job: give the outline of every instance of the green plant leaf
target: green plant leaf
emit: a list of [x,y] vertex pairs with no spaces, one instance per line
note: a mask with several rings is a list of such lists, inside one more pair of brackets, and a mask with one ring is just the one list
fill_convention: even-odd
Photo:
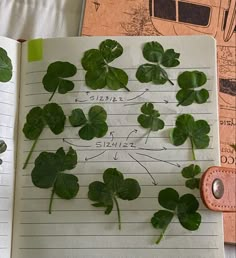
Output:
[[4,153],[7,149],[7,147],[6,143],[2,140],[0,140],[0,154]]
[[154,84],[160,85],[161,84],[165,84],[168,80],[173,86],[173,82],[169,79],[167,72],[162,68],[165,67],[175,67],[179,65],[179,58],[180,54],[175,52],[173,49],[168,49],[165,51],[163,47],[160,43],[152,41],[145,44],[143,50],[143,54],[144,58],[150,62],[154,63],[156,64],[151,64],[147,63],[140,66],[139,67],[136,73],[136,78],[142,83],[146,83],[151,82]]
[[43,109],[39,107],[35,107],[31,109],[27,115],[26,119],[26,123],[25,123],[23,128],[23,132],[26,138],[30,140],[34,140],[34,143],[26,159],[23,169],[25,169],[27,165],[35,147],[38,140],[42,132],[46,125],[48,125],[51,131],[56,135],[57,135],[64,131],[65,122],[66,118],[62,109],[58,104],[54,103],[49,103],[43,107]]
[[174,216],[174,213],[169,211],[164,210],[160,210],[154,214],[151,220],[151,223],[153,227],[157,229],[161,229],[162,231],[159,238],[157,239],[156,244],[159,244],[163,237],[166,230],[166,229],[172,220]]
[[88,120],[85,116],[82,110],[80,109],[76,109],[72,111],[72,115],[69,118],[71,125],[75,127],[82,126],[82,127],[79,131],[79,135],[81,139],[86,140],[91,140],[96,137],[101,138],[106,135],[106,134],[108,130],[108,126],[106,122],[107,116],[107,114],[104,108],[100,106],[96,105],[96,106],[91,107],[88,113]]
[[119,229],[121,229],[121,221],[120,210],[119,205],[117,199],[118,198],[125,200],[132,200],[137,199],[141,192],[140,184],[134,179],[129,178],[125,179],[122,173],[115,168],[109,168],[103,172],[103,179],[104,183],[98,181],[92,182],[89,186],[88,198],[92,201],[97,202],[92,205],[95,207],[105,207],[105,214],[110,214],[113,208],[114,204],[116,205],[118,215]]
[[174,210],[176,209],[179,199],[179,195],[177,191],[171,188],[167,188],[165,189],[160,191],[158,198],[159,204],[163,207],[169,210],[175,211]]
[[50,102],[57,90],[59,94],[65,94],[70,91],[74,89],[74,84],[71,80],[65,79],[73,76],[77,73],[77,69],[76,66],[68,62],[64,62],[58,61],[49,65],[47,72],[43,79],[43,84],[46,91],[53,93],[49,100]]
[[201,223],[201,215],[197,211],[198,207],[199,209],[199,204],[195,196],[191,194],[185,194],[180,197],[177,191],[171,188],[168,188],[161,190],[158,196],[158,200],[160,205],[169,210],[160,210],[154,214],[151,220],[151,223],[154,228],[162,230],[160,235],[155,244],[159,244],[165,233],[166,229],[170,223],[176,213],[178,218],[181,225],[185,228],[189,230],[193,231],[198,229]]
[[74,109],[72,112],[71,116],[69,116],[69,120],[70,122],[73,127],[76,127],[84,125],[87,121],[87,120],[82,109],[78,108],[79,109]]
[[192,190],[195,189],[199,189],[200,187],[200,179],[198,178],[191,178],[193,179],[186,180],[185,185],[186,187],[192,189]]
[[0,82],[7,82],[11,80],[12,76],[12,69],[13,69],[11,60],[8,56],[7,52],[2,48],[0,46]]
[[83,68],[87,71],[85,77],[85,81],[87,86],[95,90],[97,89],[101,89],[107,86],[110,89],[114,90],[118,90],[124,87],[128,91],[130,90],[126,87],[128,83],[128,75],[124,70],[110,66],[109,64],[117,58],[121,56],[123,52],[123,48],[117,41],[108,39],[100,43],[99,49],[91,49],[85,52],[83,57],[81,61]]
[[192,164],[188,166],[184,168],[183,168],[181,172],[183,177],[186,178],[193,178],[197,175],[201,173],[201,168],[197,165]]
[[122,55],[123,53],[123,49],[121,45],[116,41],[115,40],[107,39],[100,44],[99,49],[103,57],[107,63],[109,63],[111,62]]
[[208,100],[209,96],[209,92],[205,89],[197,90],[194,89],[202,86],[207,82],[207,78],[205,74],[205,73],[198,71],[186,71],[179,75],[177,80],[180,88],[182,89],[177,92],[176,99],[179,101],[178,105],[186,106],[190,105],[194,102],[200,104],[204,103]]
[[159,118],[160,114],[157,110],[154,109],[154,105],[151,103],[145,103],[141,108],[141,112],[144,114],[139,115],[137,119],[137,120],[142,127],[146,129],[149,128],[148,138],[147,136],[146,141],[147,142],[149,135],[151,131],[157,131],[163,129],[165,125],[164,121]]
[[175,128],[171,130],[170,135],[171,142],[176,146],[182,145],[188,138],[190,139],[193,157],[194,161],[196,159],[195,156],[194,149],[203,149],[208,147],[210,139],[208,135],[210,131],[210,127],[206,120],[200,120],[194,121],[194,119],[191,115],[187,114],[183,114],[183,115],[178,116],[176,122],[176,126]]
[[49,206],[49,213],[51,214],[52,205],[53,199],[55,192],[61,199],[70,199],[74,198],[77,194],[79,190],[78,178],[76,176],[64,173],[62,173],[66,170],[70,170],[74,168],[77,164],[77,155],[75,151],[71,146],[69,150],[66,154],[62,148],[58,149],[56,153],[47,152],[43,152],[36,158],[34,167],[31,174],[32,181],[35,186],[39,188],[46,188],[44,189],[52,188],[52,193]]

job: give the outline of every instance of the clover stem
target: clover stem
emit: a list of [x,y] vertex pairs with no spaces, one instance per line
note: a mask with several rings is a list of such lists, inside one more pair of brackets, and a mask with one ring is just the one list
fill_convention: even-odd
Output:
[[145,144],[147,144],[147,142],[149,138],[151,132],[151,128],[148,132],[148,134],[146,138]]
[[194,143],[192,137],[190,137],[191,144],[192,154],[193,160],[196,160],[196,158],[194,150]]
[[156,242],[156,244],[159,244],[163,237],[164,236],[165,230],[163,230],[160,235]]
[[171,85],[175,85],[174,84],[167,76],[167,79],[170,83]]
[[49,100],[49,103],[51,101],[56,92],[57,88],[58,87],[56,87],[51,96]]
[[117,208],[118,216],[119,230],[121,230],[121,219],[119,205],[117,199],[114,197],[113,197]]
[[124,85],[124,89],[125,89],[129,92],[131,91],[125,86]]
[[28,155],[24,164],[23,169],[25,169],[26,168],[31,157],[33,153],[35,147],[39,138],[40,137],[36,138],[32,146]]
[[53,213],[52,212],[52,207],[53,199],[55,192],[54,186],[51,194],[51,195],[49,207],[49,214]]

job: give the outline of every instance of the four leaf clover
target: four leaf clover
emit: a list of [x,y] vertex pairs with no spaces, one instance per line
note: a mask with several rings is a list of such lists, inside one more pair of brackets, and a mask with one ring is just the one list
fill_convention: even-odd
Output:
[[52,187],[52,192],[50,200],[49,210],[50,215],[52,210],[52,205],[54,194],[57,194],[60,198],[65,199],[70,199],[74,198],[77,194],[79,190],[78,178],[75,175],[64,173],[65,170],[72,170],[77,164],[77,155],[75,150],[71,146],[66,154],[63,148],[59,148],[55,153],[47,152],[43,152],[36,158],[35,163],[31,176],[33,184],[37,187],[47,189]]
[[162,230],[160,235],[155,244],[159,244],[159,243],[163,237],[166,230],[168,226],[172,220],[175,214],[176,214],[178,218],[180,223],[184,228],[189,230],[194,231],[198,229],[201,223],[201,215],[197,212],[199,204],[195,196],[191,194],[185,194],[180,197],[177,191],[171,188],[167,188],[160,191],[158,198],[159,204],[164,208],[168,210],[160,210],[154,214],[151,220],[151,224],[152,224],[154,228]]
[[81,62],[84,69],[87,71],[85,77],[86,85],[91,88],[96,90],[97,89],[101,89],[107,86],[110,90],[117,90],[121,88],[125,88],[128,92],[130,90],[126,87],[128,83],[128,76],[124,70],[110,66],[109,64],[117,58],[123,54],[123,48],[117,41],[113,40],[107,39],[100,44],[99,49],[91,49],[85,52]]
[[100,138],[106,135],[106,134],[108,130],[108,126],[106,122],[107,116],[107,114],[104,108],[100,106],[95,106],[91,107],[88,113],[88,120],[84,114],[83,110],[78,108],[78,109],[73,110],[71,115],[69,118],[70,124],[74,127],[83,126],[79,131],[79,135],[81,139],[86,140],[91,140],[95,137]]
[[66,118],[62,109],[58,104],[54,103],[51,103],[44,106],[44,108],[36,107],[35,107],[29,111],[26,118],[26,122],[23,129],[23,132],[26,138],[30,140],[34,140],[35,141],[29,153],[24,165],[23,169],[25,169],[27,165],[35,147],[38,140],[42,132],[46,125],[48,125],[51,131],[56,135],[61,134],[59,133],[63,132]]
[[89,187],[88,198],[92,201],[97,202],[92,205],[98,207],[106,207],[105,214],[110,214],[113,208],[114,203],[115,203],[117,210],[118,215],[119,229],[121,229],[121,218],[119,206],[117,199],[118,198],[129,201],[138,198],[141,192],[140,184],[134,179],[130,178],[125,179],[122,173],[115,168],[108,168],[103,174],[103,179],[104,183],[99,181],[96,181],[90,184]]
[[138,116],[138,121],[140,125],[144,128],[149,128],[149,132],[147,137],[146,140],[146,144],[151,131],[157,131],[163,129],[165,125],[164,121],[158,118],[160,115],[160,113],[156,110],[154,109],[154,105],[151,103],[145,103],[141,108],[141,112],[144,113]]
[[136,78],[142,83],[146,83],[151,82],[154,84],[165,84],[168,80],[173,86],[173,82],[169,79],[167,72],[164,69],[163,67],[168,67],[166,68],[174,67],[178,66],[180,63],[178,59],[179,59],[180,54],[175,52],[173,49],[168,49],[165,51],[163,47],[160,43],[152,41],[145,44],[143,50],[143,55],[146,60],[155,64],[146,63],[146,64],[141,65],[138,69],[136,73]]
[[189,138],[191,143],[191,147],[192,151],[193,159],[196,160],[194,149],[203,149],[208,147],[210,139],[208,135],[210,131],[210,127],[206,120],[199,120],[195,121],[193,117],[189,114],[184,114],[179,116],[178,115],[176,122],[176,126],[175,128],[171,130],[170,138],[172,143],[176,146],[178,146],[184,144],[187,139]]
[[186,71],[184,72],[178,76],[178,83],[181,89],[182,90],[179,90],[176,96],[176,97],[178,101],[178,105],[186,106],[190,105],[194,102],[198,103],[199,104],[205,103],[209,97],[209,93],[206,89],[196,90],[194,89],[202,86],[207,82],[207,78],[204,72],[196,71],[189,72],[191,71]]
[[12,76],[12,69],[13,69],[11,60],[8,56],[6,51],[2,48],[0,46],[0,82],[7,82],[11,80]]
[[183,169],[181,172],[183,177],[189,179],[185,181],[185,186],[191,189],[195,189],[195,188],[199,189],[200,182],[200,178],[198,178],[194,177],[198,175],[201,173],[201,168],[197,165],[192,164],[184,168]]
[[74,85],[73,81],[64,78],[68,78],[73,76],[77,73],[77,69],[76,66],[68,62],[64,62],[58,61],[49,65],[47,72],[43,79],[43,83],[45,90],[52,93],[51,97],[50,97],[49,101],[52,101],[51,100],[58,89],[58,93],[63,94],[65,94],[70,91],[74,89]]

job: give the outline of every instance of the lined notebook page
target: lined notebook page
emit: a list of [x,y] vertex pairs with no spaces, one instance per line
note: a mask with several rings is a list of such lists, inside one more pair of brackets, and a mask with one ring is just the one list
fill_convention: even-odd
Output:
[[[170,144],[169,130],[174,127],[176,118],[179,114],[186,113],[192,114],[195,119],[206,119],[211,126],[209,149],[196,150],[197,163],[204,170],[210,166],[219,164],[219,159],[217,119],[215,48],[213,39],[206,37],[145,37],[133,38],[116,38],[124,48],[124,54],[112,63],[113,66],[123,68],[129,75],[129,92],[124,90],[112,91],[106,89],[94,91],[85,86],[84,78],[85,74],[80,63],[84,51],[91,48],[96,48],[104,38],[56,39],[44,41],[44,57],[42,61],[32,63],[24,62],[21,95],[17,181],[13,249],[13,258],[43,258],[101,257],[105,258],[122,257],[169,257],[194,258],[223,257],[223,238],[221,214],[210,212],[202,205],[198,191],[194,192],[200,203],[200,212],[202,216],[202,223],[198,231],[192,232],[186,230],[174,219],[166,232],[165,239],[158,245],[154,244],[160,232],[152,228],[150,221],[151,217],[160,207],[157,200],[159,191],[167,187],[173,187],[183,194],[191,191],[184,186],[185,181],[180,174],[182,168],[193,163],[191,159],[190,143],[177,147]],[[81,107],[86,114],[91,106],[98,104],[104,107],[108,114],[109,130],[105,137],[86,142],[78,138],[78,128],[72,128],[67,121],[65,131],[56,137],[46,128],[41,135],[27,169],[22,171],[23,163],[32,145],[21,133],[27,112],[35,106],[44,106],[52,95],[43,90],[42,79],[50,63],[58,60],[71,62],[77,66],[78,72],[73,78],[75,85],[74,91],[63,95],[55,94],[52,102],[58,102],[68,116],[72,109]],[[61,146],[68,150],[71,144],[77,151],[79,159],[78,166],[71,172],[79,177],[80,189],[78,196],[73,200],[65,201],[58,198],[54,201],[52,215],[47,214],[51,190],[39,189],[31,183],[31,174],[35,158],[43,151],[55,152]],[[126,176],[138,179],[142,189],[140,197],[133,201],[119,201],[121,210],[122,230],[118,230],[116,209],[108,216],[104,214],[104,209],[94,208],[87,196],[89,184],[96,180],[102,181],[102,173],[109,167],[116,168]],[[150,84],[141,84],[136,80],[135,75],[138,65],[146,63],[141,50],[144,43],[156,39],[166,48],[172,48],[181,53],[180,66],[167,71],[175,85],[158,86]],[[206,86],[210,93],[210,100],[204,105],[192,105],[188,107],[178,107],[175,96],[178,89],[176,82],[179,72],[195,69],[204,71],[208,78]],[[167,125],[162,131],[152,132],[146,145],[146,131],[138,125],[137,120],[142,103],[152,101]],[[27,57],[27,46],[24,45],[23,57]],[[157,182],[157,186],[153,185],[153,180]],[[146,170],[152,174],[152,179]]]
[[19,43],[15,41],[8,39],[0,37],[0,47],[5,49],[12,62],[13,68],[13,74],[12,78],[9,82],[5,83],[0,83],[0,139],[5,141],[7,145],[7,151],[0,155],[0,157],[3,161],[3,163],[0,167],[0,258],[10,258],[11,244],[12,232],[13,210],[14,183],[15,161],[15,155],[16,139],[14,131],[15,131],[17,119],[17,85],[19,73],[18,70],[19,68],[18,63],[20,55],[19,53],[20,47]]

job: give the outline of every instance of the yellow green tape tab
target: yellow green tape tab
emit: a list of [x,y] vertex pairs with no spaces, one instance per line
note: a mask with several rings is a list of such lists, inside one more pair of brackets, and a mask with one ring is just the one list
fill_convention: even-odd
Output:
[[37,39],[31,40],[28,42],[28,61],[30,62],[39,61],[43,59],[43,39],[39,38],[41,39]]

